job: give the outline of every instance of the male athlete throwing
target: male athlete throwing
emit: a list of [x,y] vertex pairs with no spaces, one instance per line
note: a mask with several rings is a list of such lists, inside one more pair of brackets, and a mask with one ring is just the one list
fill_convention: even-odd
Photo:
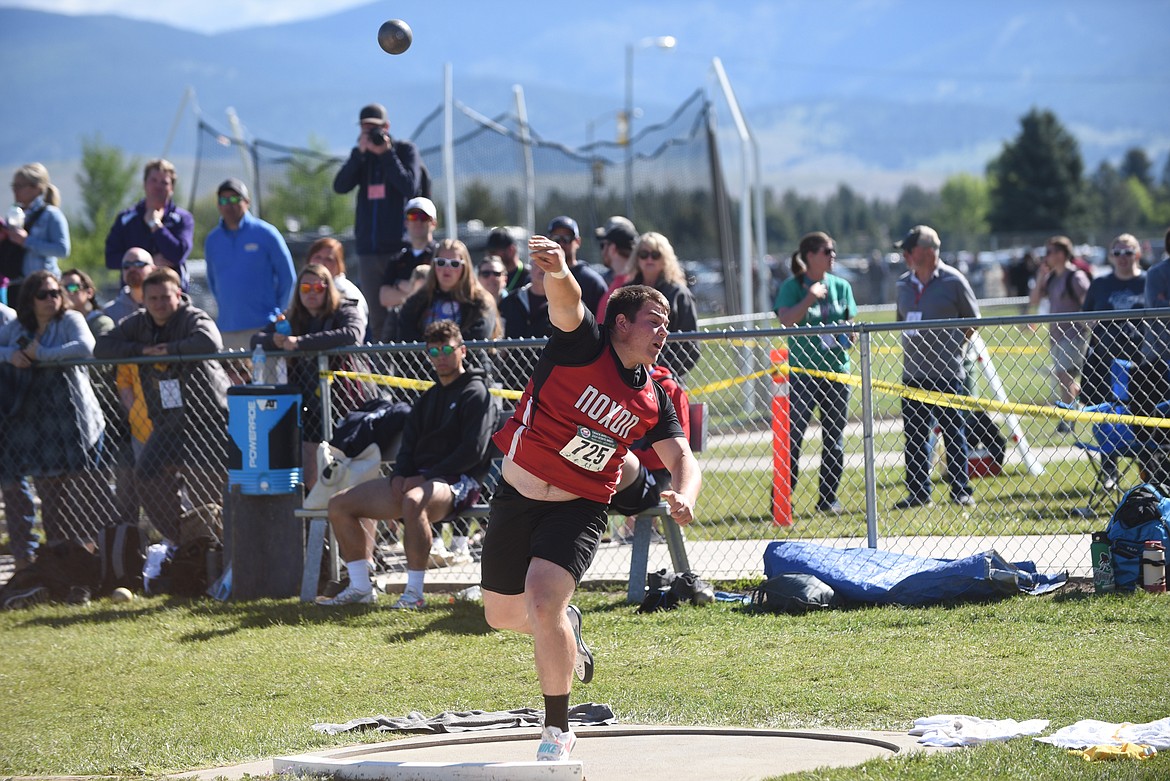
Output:
[[586,684],[593,676],[593,656],[581,638],[581,612],[568,602],[593,558],[607,525],[607,504],[616,490],[629,488],[619,484],[623,459],[631,443],[646,437],[672,474],[672,489],[660,492],[678,524],[690,524],[702,478],[667,392],[650,379],[649,367],[656,363],[667,337],[668,303],[660,292],[646,286],[621,287],[609,298],[604,325],[600,326],[582,304],[581,291],[566,265],[561,245],[538,235],[530,240],[530,259],[546,272],[545,286],[552,333],[515,412],[493,439],[505,455],[501,483],[495,494],[482,554],[482,584],[486,619],[491,626],[533,635],[536,669],[544,698],[545,720],[537,760],[567,761],[577,737],[568,729],[568,709],[573,673]]

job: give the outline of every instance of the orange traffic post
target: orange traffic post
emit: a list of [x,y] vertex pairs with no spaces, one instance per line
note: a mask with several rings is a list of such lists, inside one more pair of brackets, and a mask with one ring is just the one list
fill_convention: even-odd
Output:
[[789,432],[790,420],[790,386],[788,372],[788,348],[775,348],[770,351],[774,388],[771,409],[772,446],[773,458],[772,506],[773,524],[779,526],[792,526],[791,479],[791,461]]

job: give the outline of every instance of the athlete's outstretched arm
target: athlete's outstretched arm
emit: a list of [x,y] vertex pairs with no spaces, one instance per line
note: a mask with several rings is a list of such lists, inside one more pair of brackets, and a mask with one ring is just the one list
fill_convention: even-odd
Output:
[[545,279],[545,290],[548,303],[548,311],[551,324],[561,331],[573,332],[583,320],[585,311],[580,287],[568,268],[563,250],[560,245],[546,237],[537,235],[529,239],[530,260],[546,272]]

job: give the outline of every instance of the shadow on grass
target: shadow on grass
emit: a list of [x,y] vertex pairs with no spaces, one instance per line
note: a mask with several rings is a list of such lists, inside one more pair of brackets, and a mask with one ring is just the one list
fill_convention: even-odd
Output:
[[391,627],[386,643],[396,643],[434,633],[456,636],[486,635],[493,631],[484,620],[482,606],[474,603],[444,604],[435,600],[419,611],[394,611],[386,599],[375,605],[356,605],[327,608],[294,600],[260,600],[245,602],[218,602],[204,599],[167,597],[147,604],[142,602],[132,606],[79,608],[72,614],[31,617],[24,623],[29,626],[63,628],[131,621],[145,617],[182,611],[226,624],[180,635],[180,642],[197,643],[231,636],[243,630],[260,629],[274,626],[335,625],[341,626],[359,621],[382,620],[402,625]]

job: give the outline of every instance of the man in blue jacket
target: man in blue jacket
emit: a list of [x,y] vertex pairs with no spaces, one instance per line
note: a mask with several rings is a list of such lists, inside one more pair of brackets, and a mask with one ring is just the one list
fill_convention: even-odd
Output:
[[[390,137],[386,108],[376,103],[362,108],[359,116],[360,134],[350,156],[335,176],[333,188],[339,195],[357,189],[354,232],[361,290],[368,301],[377,301],[385,265],[403,249],[405,202],[416,196],[423,195],[423,165],[417,149],[411,142]],[[383,307],[371,307],[369,333],[376,338],[381,334],[386,313]]]
[[245,349],[249,347],[251,336],[264,327],[289,306],[295,278],[293,262],[286,244],[274,226],[251,215],[248,210],[250,199],[247,187],[238,178],[228,178],[217,189],[217,202],[221,220],[209,234],[205,242],[208,284],[217,301],[218,315],[216,320],[226,349]]
[[153,257],[155,266],[173,268],[179,275],[184,293],[189,289],[189,279],[186,260],[193,246],[194,220],[192,214],[174,204],[173,197],[177,176],[174,164],[164,159],[155,159],[148,162],[144,169],[144,199],[118,215],[108,233],[105,246],[106,266],[110,269],[121,269],[124,256],[129,249],[137,247],[144,249]]

